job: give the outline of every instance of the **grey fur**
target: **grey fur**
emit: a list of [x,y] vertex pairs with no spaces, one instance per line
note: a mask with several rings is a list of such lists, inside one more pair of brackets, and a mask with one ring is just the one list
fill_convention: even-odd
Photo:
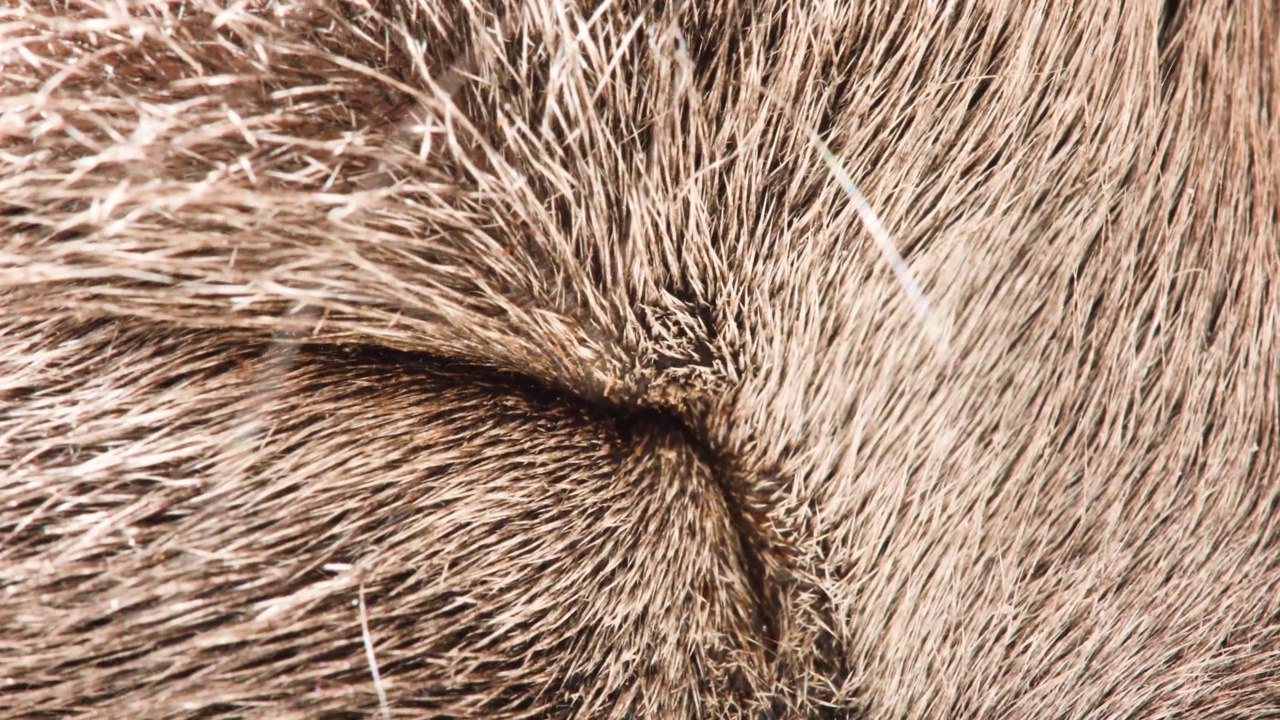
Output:
[[[21,2],[0,15],[0,708],[5,716],[278,717],[384,713],[394,717],[1280,718],[1280,403],[1278,6],[1274,3],[822,2],[603,3],[284,0]],[[950,351],[942,358],[810,134],[829,144],[911,264]]]

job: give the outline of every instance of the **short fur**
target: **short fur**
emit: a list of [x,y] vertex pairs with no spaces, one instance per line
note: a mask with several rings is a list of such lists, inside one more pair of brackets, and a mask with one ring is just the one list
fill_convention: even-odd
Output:
[[[766,0],[674,3],[441,0],[19,0],[0,13],[0,716],[515,717],[1280,718],[1280,41],[1277,3]],[[809,133],[828,142],[909,259],[960,362],[939,355]]]

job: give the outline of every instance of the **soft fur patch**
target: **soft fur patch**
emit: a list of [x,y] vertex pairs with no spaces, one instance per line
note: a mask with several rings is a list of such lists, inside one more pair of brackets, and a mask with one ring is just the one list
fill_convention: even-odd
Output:
[[1280,13],[1275,3],[921,1],[489,2],[430,0],[20,0],[0,12],[0,713],[13,716],[629,718],[1252,718],[1280,715]]

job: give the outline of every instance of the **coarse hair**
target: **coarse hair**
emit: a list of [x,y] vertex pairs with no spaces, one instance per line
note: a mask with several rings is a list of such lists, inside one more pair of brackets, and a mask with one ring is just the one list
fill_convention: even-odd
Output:
[[11,0],[0,12],[0,714],[6,717],[863,718],[1280,718],[1280,3],[885,0],[646,2],[626,0]]

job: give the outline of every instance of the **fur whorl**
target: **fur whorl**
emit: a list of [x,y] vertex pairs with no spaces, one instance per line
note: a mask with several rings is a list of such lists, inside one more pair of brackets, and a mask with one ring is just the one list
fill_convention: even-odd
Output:
[[948,718],[1280,718],[1280,5],[1274,3],[742,0],[682,3],[460,0],[11,0],[0,12],[0,714],[5,717]]

